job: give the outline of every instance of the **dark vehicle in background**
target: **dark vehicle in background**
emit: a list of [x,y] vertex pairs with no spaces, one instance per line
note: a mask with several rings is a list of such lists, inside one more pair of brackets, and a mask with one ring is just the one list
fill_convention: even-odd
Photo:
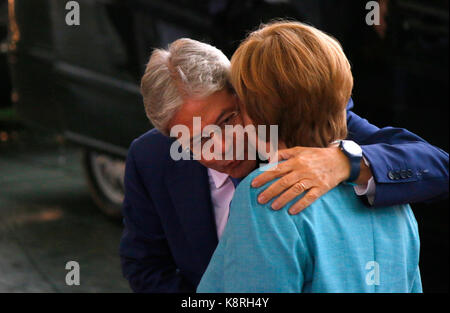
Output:
[[[407,128],[448,152],[448,0],[380,0],[388,3],[387,25],[385,34],[381,35],[373,28],[365,23],[366,11],[364,1],[342,0],[79,0],[81,21],[79,26],[68,26],[65,21],[66,13],[66,0],[9,0],[9,34],[8,53],[13,85],[12,99],[20,117],[29,125],[56,131],[84,149],[83,162],[92,195],[99,207],[108,215],[119,215],[123,192],[124,161],[131,141],[152,127],[146,118],[138,85],[152,48],[163,47],[181,37],[189,37],[210,43],[221,49],[230,57],[247,32],[274,18],[290,18],[309,23],[328,32],[340,40],[352,64],[355,78],[354,100],[356,112],[380,127],[390,125]],[[423,272],[425,291],[428,281],[432,281],[437,291],[448,290],[448,281],[441,282],[448,279],[448,200],[434,205],[414,204],[416,216],[428,238],[422,237],[424,254],[431,256],[422,259],[429,272]],[[444,263],[437,261],[433,254],[443,246],[447,248],[441,257]],[[441,273],[433,272],[439,266]]]
[[[9,53],[14,85],[13,98],[20,117],[30,125],[47,128],[61,133],[69,140],[81,145],[84,149],[83,161],[92,195],[100,208],[109,215],[119,215],[123,193],[124,160],[132,140],[152,127],[146,118],[138,86],[140,78],[153,48],[166,46],[171,42],[181,37],[188,37],[213,43],[230,55],[247,30],[259,24],[259,12],[271,12],[265,20],[278,16],[284,16],[297,10],[291,4],[283,4],[248,1],[247,13],[257,9],[254,22],[249,19],[243,25],[239,8],[247,2],[230,3],[230,9],[224,1],[136,0],[123,1],[115,0],[79,0],[81,22],[79,26],[67,26],[65,18],[68,11],[65,7],[68,1],[54,0],[10,0],[10,32]],[[223,12],[228,11],[238,16],[225,16]],[[226,27],[229,23],[235,27]]]

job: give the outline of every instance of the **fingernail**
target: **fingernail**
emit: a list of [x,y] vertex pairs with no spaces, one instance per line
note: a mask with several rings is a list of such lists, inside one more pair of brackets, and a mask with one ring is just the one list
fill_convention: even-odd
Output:
[[292,216],[293,215],[297,214],[297,211],[293,209],[290,209],[289,212]]
[[271,207],[272,207],[273,210],[279,210],[280,208],[279,204],[277,203],[273,203]]
[[266,201],[266,197],[264,196],[259,196],[258,198],[258,202],[262,204],[264,204]]
[[252,186],[253,187],[258,187],[258,181],[254,180],[254,182],[253,180],[251,184]]

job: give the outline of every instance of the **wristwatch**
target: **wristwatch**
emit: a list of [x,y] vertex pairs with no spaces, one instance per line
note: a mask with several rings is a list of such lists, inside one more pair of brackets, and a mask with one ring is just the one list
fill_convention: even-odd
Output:
[[351,168],[350,175],[347,181],[348,182],[353,182],[359,177],[360,173],[361,160],[363,156],[361,147],[353,141],[347,140],[341,140],[339,143],[339,147],[343,153],[347,156],[350,162]]

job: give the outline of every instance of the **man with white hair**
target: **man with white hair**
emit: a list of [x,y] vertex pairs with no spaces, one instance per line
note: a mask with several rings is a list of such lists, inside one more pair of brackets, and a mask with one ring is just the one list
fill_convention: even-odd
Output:
[[[215,125],[217,130],[224,131],[227,125],[235,126],[243,124],[238,100],[229,81],[230,62],[221,51],[207,44],[189,39],[178,39],[166,50],[158,49],[153,52],[142,79],[141,90],[147,115],[155,128],[133,141],[127,158],[123,212],[125,226],[120,248],[123,272],[134,292],[194,292],[209,262],[227,222],[229,207],[238,178],[245,177],[258,166],[257,160],[250,157],[246,142],[231,141],[231,146],[244,145],[243,160],[236,156],[231,160],[221,157],[231,148],[226,139],[204,131],[210,125]],[[446,196],[448,192],[448,154],[430,145],[417,136],[403,129],[391,128],[380,129],[357,116],[351,110],[353,103],[350,99],[347,114],[349,139],[347,147],[310,148],[300,147],[279,152],[280,157],[288,160],[280,165],[277,170],[265,173],[253,181],[256,188],[277,177],[283,177],[261,194],[259,200],[262,204],[281,194],[271,207],[278,210],[300,193],[307,193],[292,209],[291,214],[296,214],[341,182],[355,183],[355,191],[367,204],[375,207],[428,200]],[[169,137],[177,125],[189,130],[189,140],[181,143],[190,157],[179,159],[173,158],[175,140]],[[219,142],[220,151],[214,151],[213,158],[205,157],[203,149],[210,141]],[[306,176],[309,183],[306,187],[301,181]],[[172,134],[182,141],[179,133]]]

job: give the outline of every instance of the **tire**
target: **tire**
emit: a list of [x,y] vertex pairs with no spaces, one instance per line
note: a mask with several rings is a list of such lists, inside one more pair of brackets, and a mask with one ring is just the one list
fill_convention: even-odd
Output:
[[83,154],[83,159],[82,161],[90,193],[95,203],[102,213],[109,217],[117,219],[121,217],[121,210],[124,193],[124,185],[125,161],[102,153],[86,149]]

